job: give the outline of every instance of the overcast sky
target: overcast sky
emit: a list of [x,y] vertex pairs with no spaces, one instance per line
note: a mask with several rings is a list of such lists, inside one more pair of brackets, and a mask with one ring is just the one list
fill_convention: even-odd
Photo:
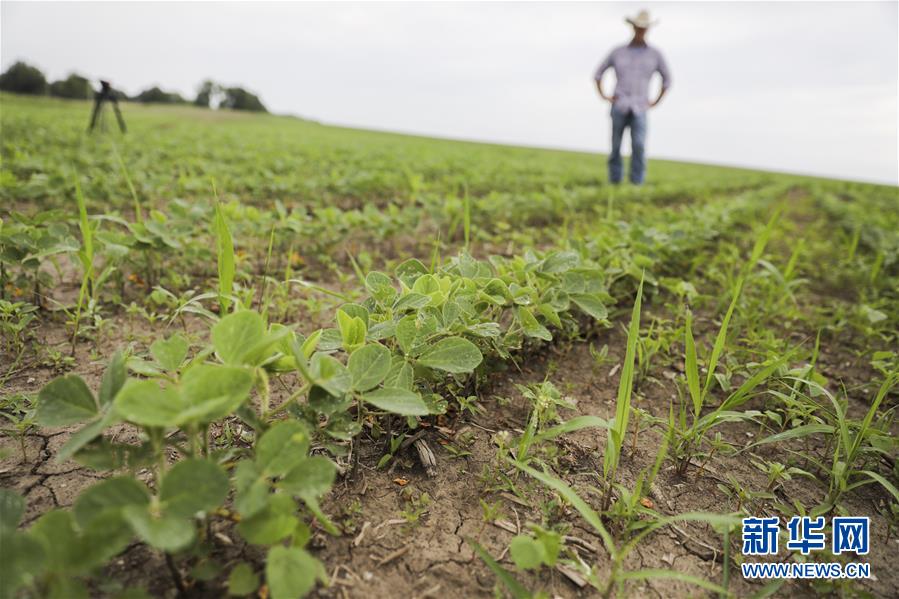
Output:
[[91,77],[106,77],[130,94],[154,84],[192,96],[200,80],[207,78],[243,85],[258,93],[271,111],[311,117],[327,123],[529,145],[608,151],[608,106],[598,99],[592,79],[596,66],[614,46],[627,42],[629,31],[622,18],[647,6],[661,22],[650,31],[649,42],[663,51],[673,72],[673,90],[649,116],[648,150],[651,156],[738,165],[899,184],[897,148],[897,80],[899,73],[896,2],[796,3],[362,3],[26,3],[0,2],[0,60],[4,69],[19,58],[34,63],[55,79],[74,70]]

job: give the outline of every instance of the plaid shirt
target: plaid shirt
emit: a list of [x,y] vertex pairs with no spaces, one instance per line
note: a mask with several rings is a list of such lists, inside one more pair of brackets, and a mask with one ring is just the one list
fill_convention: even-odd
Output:
[[671,77],[668,67],[660,51],[647,45],[626,45],[614,49],[597,69],[594,79],[598,81],[609,68],[614,68],[617,80],[614,95],[616,96],[615,107],[624,112],[630,111],[641,113],[647,110],[649,106],[648,94],[651,77],[656,72],[660,72],[663,88],[671,85]]

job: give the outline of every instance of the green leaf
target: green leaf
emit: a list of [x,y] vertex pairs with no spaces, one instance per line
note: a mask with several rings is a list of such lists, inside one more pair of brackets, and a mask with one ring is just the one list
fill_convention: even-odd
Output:
[[859,472],[865,475],[874,481],[878,482],[886,490],[890,493],[897,502],[899,502],[899,491],[894,484],[878,473],[868,470],[863,470]]
[[7,598],[17,597],[16,591],[25,584],[30,584],[42,575],[44,570],[43,565],[46,559],[44,548],[40,541],[32,535],[9,532],[3,532],[0,544],[0,597]]
[[266,579],[269,587],[271,599],[294,599],[305,596],[314,588],[317,580],[325,581],[326,577],[324,569],[321,563],[306,551],[297,547],[276,546],[269,551],[266,563]]
[[296,496],[304,498],[309,497],[318,497],[329,491],[336,476],[337,468],[331,460],[322,456],[312,456],[303,460],[286,475],[280,482],[278,486]]
[[417,325],[417,318],[413,315],[408,315],[399,320],[396,326],[396,339],[404,354],[409,354],[415,344],[416,339],[419,333]]
[[116,352],[113,356],[105,371],[102,379],[98,397],[100,406],[106,406],[112,403],[118,393],[126,381],[127,375],[124,358],[121,352]]
[[212,341],[215,351],[225,364],[232,365],[240,365],[244,356],[252,347],[261,341],[265,335],[265,325],[261,316],[256,311],[244,310],[223,317],[212,329]]
[[687,314],[685,328],[685,367],[688,386],[694,409],[694,415],[697,419],[700,414],[702,406],[702,398],[700,389],[698,365],[696,349],[692,331],[692,314],[688,309]]
[[299,420],[285,420],[275,425],[261,436],[256,445],[256,466],[268,477],[277,477],[285,474],[306,458],[309,449],[310,439],[308,428]]
[[247,595],[256,591],[259,586],[259,577],[254,571],[251,565],[245,562],[241,562],[234,567],[229,576],[227,582],[228,591],[230,595],[239,596]]
[[175,372],[179,369],[187,354],[189,346],[184,337],[177,333],[165,340],[160,339],[154,342],[150,347],[150,351],[153,357],[160,366],[165,370],[171,372]]
[[315,353],[312,358],[309,366],[310,374],[313,378],[312,382],[325,390],[331,395],[337,397],[341,397],[349,391],[352,383],[352,376],[347,368],[339,361],[335,358],[329,355],[321,353]]
[[292,534],[299,522],[295,515],[296,509],[296,504],[290,496],[283,494],[270,495],[265,508],[252,516],[241,520],[237,527],[241,535],[250,543],[262,545],[272,545],[286,538]]
[[390,370],[391,360],[390,350],[379,344],[369,344],[358,349],[349,356],[347,365],[353,381],[352,386],[357,391],[368,391],[382,382]]
[[121,418],[111,405],[101,417],[94,420],[83,427],[73,434],[59,450],[54,460],[61,463],[69,459],[82,448],[102,434],[104,430],[117,423],[121,422]]
[[540,567],[543,562],[543,549],[542,544],[538,542],[528,535],[521,534],[514,537],[510,543],[509,550],[513,561],[518,568],[527,569],[534,569]]
[[573,418],[558,425],[545,430],[534,437],[535,442],[543,441],[553,439],[564,434],[590,427],[605,428],[609,428],[610,424],[607,420],[594,416],[585,415]]
[[165,513],[173,516],[186,518],[202,511],[209,511],[221,505],[227,496],[229,487],[228,476],[219,465],[207,459],[190,458],[177,463],[164,475],[160,488],[160,499]]
[[351,316],[341,309],[337,310],[337,319],[343,346],[348,352],[352,352],[356,349],[364,344],[367,332],[367,327],[364,320],[357,316]]
[[532,599],[531,593],[508,571],[501,567],[489,553],[475,541],[467,537],[466,540],[472,547],[474,551],[505,586],[510,592],[514,599]]
[[20,521],[25,509],[25,499],[17,493],[7,488],[0,488],[0,531],[5,537],[7,533],[15,531]]
[[641,275],[637,293],[632,310],[628,331],[625,360],[621,372],[616,402],[616,416],[607,432],[607,444],[604,459],[604,475],[610,479],[614,479],[620,457],[622,443],[626,434],[631,407],[631,398],[633,389],[634,369],[637,342],[639,338],[639,330],[644,279]]
[[139,538],[153,547],[166,552],[174,552],[185,548],[195,539],[195,528],[192,522],[168,514],[152,515],[146,507],[138,506],[125,506],[123,510],[123,515]]
[[364,400],[382,410],[401,415],[408,416],[424,416],[430,413],[419,393],[399,388],[391,388],[387,387],[363,395]]
[[247,460],[243,460],[237,463],[234,473],[236,494],[235,499],[235,507],[242,517],[250,517],[266,507],[270,488],[269,481],[265,478],[264,473],[259,470],[254,462]]
[[570,296],[572,301],[584,312],[599,321],[605,321],[608,317],[608,312],[607,308],[597,296],[588,294],[574,294]]
[[479,349],[471,342],[460,337],[446,337],[426,349],[418,358],[418,363],[428,367],[452,373],[465,373],[472,372],[482,361],[483,357]]
[[641,569],[639,570],[623,572],[619,576],[625,580],[638,580],[661,579],[675,580],[688,583],[724,596],[728,596],[728,591],[721,586],[693,575],[672,570],[654,569]]
[[253,384],[253,378],[250,372],[243,368],[205,364],[190,369],[182,378],[181,397],[183,407],[177,418],[178,426],[189,423],[206,423],[223,418],[236,410],[248,397]]
[[73,512],[76,521],[82,529],[86,528],[97,518],[107,512],[111,511],[120,514],[123,507],[132,505],[139,506],[147,506],[150,502],[150,495],[145,485],[137,480],[129,476],[121,476],[107,479],[90,487],[79,495],[74,505]]
[[138,425],[152,427],[169,427],[177,425],[179,417],[184,406],[178,391],[170,387],[162,388],[155,381],[131,379],[127,381],[116,397],[114,406],[116,411],[126,420]]
[[799,438],[819,433],[828,434],[832,434],[835,430],[833,426],[819,423],[813,423],[796,427],[777,434],[772,435],[761,440],[749,447],[753,447],[759,445],[778,442],[791,439]]
[[68,375],[54,379],[39,391],[36,419],[39,424],[46,427],[52,427],[65,426],[93,418],[98,414],[98,406],[90,390],[81,378],[76,375]]
[[530,311],[527,307],[520,306],[517,311],[519,321],[526,336],[540,339],[548,341],[552,340],[552,336],[548,329],[542,325]]
[[220,204],[216,200],[214,222],[214,228],[216,235],[217,261],[219,280],[219,301],[221,314],[225,314],[230,307],[231,303],[230,295],[232,294],[235,271],[234,246],[230,230]]
[[574,507],[581,515],[596,531],[602,539],[607,550],[612,555],[616,554],[616,549],[613,538],[603,524],[598,514],[578,496],[576,492],[564,482],[546,473],[542,473],[526,465],[511,459],[506,460],[513,465],[525,472],[545,485],[555,490]]
[[29,534],[33,536],[42,544],[48,568],[53,571],[70,574],[80,571],[82,546],[76,530],[71,512],[56,509],[48,512],[41,516],[29,529]]
[[410,364],[400,357],[396,357],[384,382],[385,386],[401,388],[412,390],[414,379],[414,370]]

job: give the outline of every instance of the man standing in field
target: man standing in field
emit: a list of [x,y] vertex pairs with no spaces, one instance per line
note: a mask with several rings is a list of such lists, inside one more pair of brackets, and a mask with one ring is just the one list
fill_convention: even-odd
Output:
[[[635,17],[625,19],[633,28],[634,35],[629,44],[615,48],[601,64],[594,75],[598,92],[603,99],[611,103],[612,135],[612,145],[608,160],[609,181],[613,184],[620,184],[623,173],[623,164],[620,148],[625,128],[630,128],[632,152],[629,177],[632,184],[639,185],[643,183],[646,171],[645,152],[645,143],[647,128],[647,110],[657,105],[670,87],[671,79],[667,65],[660,51],[646,43],[645,39],[649,26],[654,25],[645,9]],[[613,95],[609,96],[602,90],[602,77],[609,68],[614,69],[617,80]],[[655,101],[649,101],[649,84],[652,76],[656,71],[662,76],[662,87]]]

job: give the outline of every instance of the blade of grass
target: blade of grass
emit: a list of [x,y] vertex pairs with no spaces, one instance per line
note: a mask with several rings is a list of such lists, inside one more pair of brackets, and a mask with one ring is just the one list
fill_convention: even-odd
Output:
[[220,314],[224,316],[231,307],[231,296],[233,289],[235,271],[233,239],[213,185],[213,190],[216,197],[214,220],[214,228],[216,236],[218,261],[219,295]]
[[515,599],[531,599],[532,595],[511,573],[500,566],[496,561],[482,546],[472,539],[466,537],[466,541],[471,546],[474,551],[485,563],[488,567],[506,587]]
[[699,418],[702,406],[702,400],[699,381],[699,375],[696,350],[695,344],[692,332],[692,312],[688,309],[686,318],[685,331],[685,365],[687,382],[694,409],[694,417]]
[[639,335],[639,329],[644,277],[641,276],[628,330],[628,336],[626,354],[620,377],[616,405],[616,415],[607,435],[608,440],[604,460],[604,477],[611,483],[615,477],[620,456],[621,447],[626,434],[631,405],[631,397],[633,389],[634,369],[634,363]]
[[601,538],[609,554],[614,557],[617,553],[617,549],[611,535],[602,523],[599,514],[582,500],[573,489],[564,482],[544,472],[540,472],[526,465],[506,457],[508,462],[557,492],[576,509],[587,522],[594,528]]

